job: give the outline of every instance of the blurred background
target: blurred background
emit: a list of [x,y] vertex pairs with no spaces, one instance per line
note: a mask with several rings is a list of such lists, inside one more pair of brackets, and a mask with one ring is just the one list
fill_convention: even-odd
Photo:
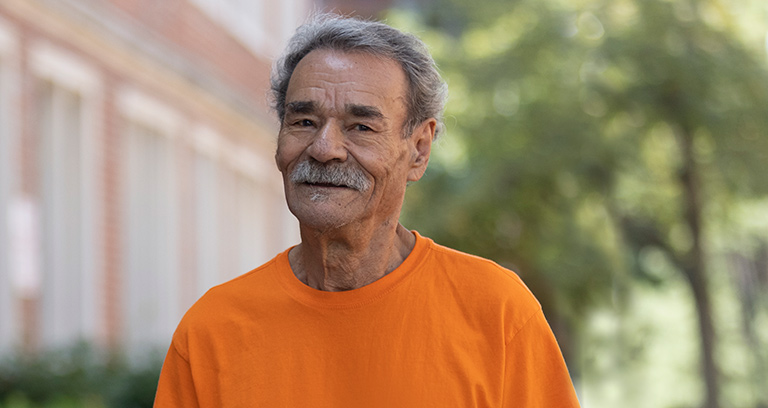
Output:
[[281,181],[272,161],[277,124],[267,106],[269,67],[297,25],[316,9],[379,18],[425,39],[450,87],[445,132],[435,146],[427,176],[409,188],[402,222],[443,244],[496,260],[519,273],[540,301],[561,345],[583,407],[766,408],[768,401],[768,4],[763,0],[394,0],[390,1],[86,0],[0,0],[0,407],[150,407],[160,367],[174,328],[186,309],[210,287],[252,269],[299,240],[296,222],[284,206]]

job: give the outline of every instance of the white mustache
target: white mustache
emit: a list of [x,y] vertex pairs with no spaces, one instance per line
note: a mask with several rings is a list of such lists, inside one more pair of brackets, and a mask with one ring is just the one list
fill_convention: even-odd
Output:
[[357,167],[337,163],[329,164],[322,164],[313,160],[306,160],[299,163],[294,169],[291,174],[290,179],[292,183],[328,184],[351,188],[360,191],[364,191],[370,188],[371,184],[363,171]]

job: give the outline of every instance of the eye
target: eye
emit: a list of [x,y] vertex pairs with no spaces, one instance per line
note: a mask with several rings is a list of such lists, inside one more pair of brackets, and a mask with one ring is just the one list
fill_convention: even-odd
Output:
[[297,120],[296,125],[304,127],[309,127],[314,126],[314,122],[308,119],[302,119],[298,121]]
[[369,127],[363,124],[356,124],[354,127],[355,130],[365,132],[374,130]]

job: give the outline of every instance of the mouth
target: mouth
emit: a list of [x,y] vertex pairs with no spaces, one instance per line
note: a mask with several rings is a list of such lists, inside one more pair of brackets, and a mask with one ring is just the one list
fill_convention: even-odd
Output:
[[311,187],[328,188],[351,189],[351,187],[346,185],[342,185],[329,183],[324,183],[320,182],[316,183],[309,182],[305,182],[301,184]]

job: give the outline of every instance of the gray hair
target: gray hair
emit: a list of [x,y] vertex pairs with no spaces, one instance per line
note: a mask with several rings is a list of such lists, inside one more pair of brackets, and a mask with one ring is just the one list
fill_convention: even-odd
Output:
[[437,120],[435,138],[443,127],[442,114],[447,95],[447,87],[437,70],[436,65],[425,44],[414,35],[402,32],[383,23],[329,14],[320,14],[298,28],[288,45],[286,51],[273,68],[271,79],[272,104],[281,123],[284,119],[286,93],[291,76],[301,59],[314,50],[326,49],[350,52],[359,51],[394,60],[401,65],[408,80],[408,114],[404,127],[405,135],[409,135],[419,124],[428,119],[433,118]]

